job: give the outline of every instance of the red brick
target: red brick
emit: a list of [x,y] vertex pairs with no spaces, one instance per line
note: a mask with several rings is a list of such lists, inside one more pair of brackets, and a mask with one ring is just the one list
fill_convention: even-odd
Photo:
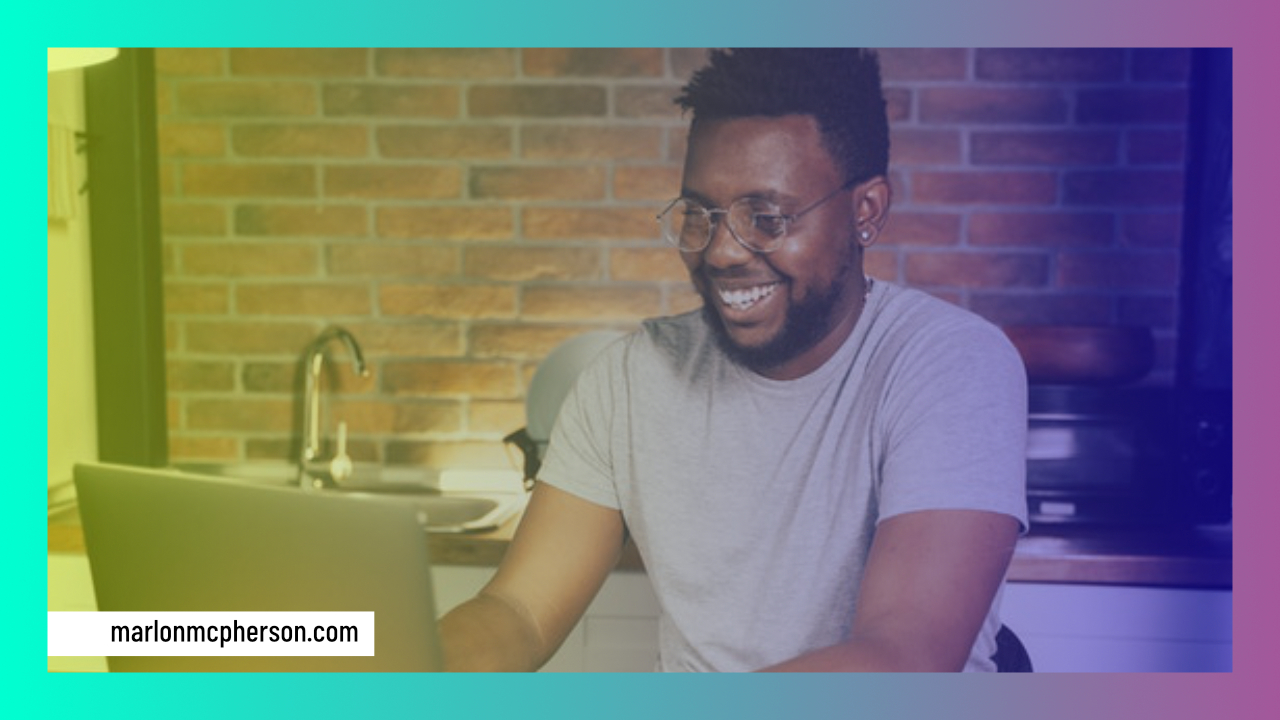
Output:
[[164,284],[164,310],[167,315],[222,315],[227,313],[230,307],[229,292],[226,283],[188,283],[169,280]]
[[663,50],[650,48],[531,48],[522,51],[524,74],[534,77],[660,77],[664,72]]
[[164,237],[185,236],[225,236],[228,230],[227,209],[223,204],[197,203],[189,203],[163,198],[161,204],[161,220]]
[[663,246],[646,248],[612,248],[609,254],[610,280],[622,282],[683,282],[689,279],[688,270],[680,258],[680,252],[673,247]]
[[1182,125],[1186,121],[1188,105],[1186,88],[1145,88],[1126,86],[1127,87],[1081,91],[1078,95],[1076,114],[1077,120],[1084,124],[1117,124],[1121,125],[1156,124]]
[[1184,161],[1185,133],[1181,130],[1139,130],[1135,129],[1128,132],[1127,159],[1131,165],[1181,165]]
[[467,93],[467,106],[471,117],[550,117],[603,116],[606,112],[606,95],[604,87],[587,85],[479,85],[470,87]]
[[918,252],[906,256],[905,279],[908,285],[976,288],[993,287],[1040,287],[1046,285],[1048,278],[1048,259],[1042,254],[1009,253]]
[[976,76],[980,80],[1089,82],[1113,82],[1123,79],[1125,68],[1125,55],[1123,50],[1104,48],[1085,48],[1081,49],[978,49],[975,60]]
[[1131,289],[1168,289],[1176,287],[1178,281],[1177,270],[1177,253],[1171,251],[1167,252],[1131,253],[1089,253],[1065,254],[1058,259],[1058,283],[1062,288]]
[[208,164],[187,164],[182,171],[181,186],[184,195],[202,197],[307,197],[316,195],[316,181],[314,168],[300,165],[247,165],[212,163]]
[[257,399],[238,398],[234,399],[193,399],[186,402],[187,427],[198,430],[216,430],[240,433],[264,431],[288,431],[293,427],[293,400]]
[[863,262],[865,274],[873,278],[877,278],[894,282],[898,282],[901,275],[901,263],[902,255],[897,248],[872,246],[865,251]]
[[209,122],[165,122],[158,125],[158,151],[161,158],[166,160],[176,158],[221,158],[227,154],[226,128],[220,124]]
[[172,431],[172,427],[168,438],[169,456],[172,461],[217,460],[221,461],[238,459],[239,441],[221,434],[215,437],[191,436],[184,433]]
[[510,318],[516,315],[516,294],[513,287],[498,285],[450,285],[386,284],[379,289],[379,306],[383,315],[428,317],[458,319],[497,318]]
[[344,324],[358,339],[367,358],[372,359],[440,357],[457,357],[463,355],[465,350],[462,324],[457,322],[413,319],[408,321],[394,320],[387,318],[372,318],[364,322],[350,322]]
[[372,306],[370,289],[368,285],[330,282],[326,283],[286,284],[273,285],[239,283],[237,287],[235,297],[237,311],[242,315],[277,315],[326,317],[336,315],[369,315]]
[[1183,233],[1182,225],[1183,219],[1180,211],[1166,212],[1132,213],[1124,216],[1121,225],[1121,240],[1124,245],[1138,248],[1171,249],[1179,248],[1182,241]]
[[296,124],[241,125],[232,127],[232,146],[237,154],[252,157],[358,157],[368,155],[368,129],[358,125],[316,124]]
[[706,65],[709,57],[709,52],[707,48],[672,48],[667,50],[672,74],[675,78],[688,79],[693,73]]
[[539,361],[563,342],[586,331],[590,326],[572,324],[486,323],[472,325],[469,337],[469,345],[473,356],[484,358],[495,357]]
[[892,123],[906,120],[912,117],[913,109],[914,95],[912,91],[906,88],[894,87],[884,87],[883,94],[886,104],[886,117]]
[[507,48],[394,48],[374,50],[376,72],[380,75],[392,77],[412,77],[446,79],[481,79],[511,77],[515,75],[517,51]]
[[606,125],[596,126],[568,125],[533,125],[521,128],[521,153],[523,157],[540,160],[601,160],[612,161],[638,159],[662,159],[662,131],[659,127]]
[[1102,170],[1069,172],[1064,179],[1065,202],[1075,205],[1121,206],[1128,207],[1181,206],[1183,199],[1183,175],[1179,170]]
[[268,277],[303,276],[316,274],[318,267],[318,249],[310,245],[296,244],[247,243],[193,243],[181,246],[181,260],[182,274],[189,276]]
[[176,392],[189,391],[229,391],[235,388],[234,371],[234,363],[228,362],[180,360],[169,359],[166,363],[166,385],[168,390]]
[[377,118],[398,117],[427,118],[455,118],[459,116],[461,105],[460,89],[452,85],[411,86],[343,83],[325,85],[323,93],[324,115],[337,117],[368,116]]
[[361,76],[367,74],[369,63],[367,50],[358,48],[234,48],[230,51],[230,66],[233,74],[260,76],[304,76],[328,79],[339,77]]
[[1051,173],[986,171],[982,172],[918,172],[912,176],[912,200],[917,203],[1041,205],[1054,203],[1057,198],[1057,180]]
[[355,205],[289,205],[250,204],[237,206],[235,213],[235,233],[244,236],[269,236],[288,237],[292,236],[321,237],[365,237],[368,233],[368,220],[365,208]]
[[505,435],[524,426],[526,422],[525,403],[521,401],[503,401],[479,400],[469,403],[467,418],[467,429],[473,433]]
[[521,305],[521,317],[532,319],[603,321],[624,320],[635,321],[660,314],[662,310],[661,295],[657,289],[648,287],[586,286],[536,286],[525,289]]
[[347,198],[386,199],[448,199],[461,197],[462,183],[461,169],[454,166],[420,165],[411,166],[359,165],[331,165],[324,169],[324,191],[327,196]]
[[640,118],[670,120],[683,120],[687,122],[687,118],[683,118],[680,108],[673,102],[680,92],[681,84],[672,84],[668,86],[633,86],[621,85],[616,87],[614,105],[616,115],[621,118]]
[[176,112],[189,116],[212,117],[287,117],[314,116],[319,108],[315,86],[309,83],[280,81],[216,81],[198,82],[183,82],[177,86],[175,101]]
[[469,192],[473,199],[525,200],[595,200],[604,198],[605,175],[601,166],[577,166],[555,165],[551,166],[528,166],[472,167],[470,171]]
[[487,240],[511,239],[514,235],[515,229],[512,210],[504,206],[456,206],[452,207],[380,207],[377,212],[377,232],[380,237],[400,239]]
[[410,277],[415,279],[446,278],[456,277],[459,272],[461,252],[458,248],[449,246],[394,244],[363,242],[335,244],[328,248],[327,270],[331,276],[366,276],[378,278]]
[[888,83],[911,80],[963,80],[968,74],[968,50],[957,49],[885,48],[878,51],[883,79]]
[[300,368],[298,362],[246,362],[241,373],[242,385],[246,393],[291,393],[295,390]]
[[156,75],[161,78],[180,76],[216,76],[222,74],[225,65],[226,50],[219,48],[156,48],[154,53]]
[[511,363],[488,361],[460,361],[406,362],[389,362],[383,365],[382,391],[396,395],[419,396],[428,395],[462,395],[487,398],[508,398],[517,397],[521,391],[517,366]]
[[1177,321],[1177,301],[1174,292],[1161,296],[1121,296],[1119,304],[1119,321],[1124,324],[1139,325],[1162,329],[1175,329]]
[[1068,325],[1109,324],[1113,322],[1114,302],[1110,296],[1093,293],[1068,293],[1056,290],[1033,293],[1027,292],[983,292],[971,293],[967,307],[997,325]]
[[701,296],[695,291],[691,285],[681,285],[664,288],[665,306],[664,314],[675,315],[696,310],[702,307],[703,303]]
[[899,128],[892,128],[891,137],[891,158],[894,165],[900,167],[907,165],[952,165],[959,164],[961,160],[961,139],[959,130],[929,130]]
[[391,158],[424,158],[441,159],[464,158],[487,160],[508,158],[513,155],[512,129],[504,126],[470,125],[390,126],[377,128],[377,147],[381,156]]
[[1131,56],[1132,76],[1134,80],[1142,82],[1184,82],[1190,77],[1191,67],[1191,50],[1186,48],[1138,48],[1130,51]]
[[1016,87],[1012,88],[963,86],[922,88],[919,92],[919,116],[922,121],[933,123],[971,123],[976,124],[1061,123],[1067,120],[1068,105],[1063,93],[1057,89]]
[[882,233],[877,241],[878,245],[941,246],[958,245],[960,238],[961,215],[947,213],[917,213],[898,211],[891,213]]
[[600,250],[596,248],[564,247],[560,248],[537,247],[472,247],[466,249],[463,273],[467,278],[516,282],[541,281],[594,280],[600,278],[602,261]]
[[619,200],[643,200],[653,202],[655,214],[661,209],[662,204],[678,196],[681,185],[682,168],[676,165],[646,166],[622,166],[615,168],[613,178],[613,197]]
[[971,244],[979,246],[1024,247],[1102,247],[1111,245],[1115,235],[1115,218],[1107,213],[1073,213],[1047,212],[1043,213],[975,213],[969,217],[968,239]]
[[303,349],[319,332],[317,325],[310,322],[274,322],[250,321],[196,322],[192,321],[183,324],[184,349],[191,352],[218,354],[229,356],[262,355],[283,355],[293,358],[300,356]]
[[527,239],[548,240],[638,239],[647,240],[658,239],[660,232],[653,208],[597,207],[585,208],[529,207],[522,210],[524,234]]
[[390,427],[384,432],[400,434],[449,433],[460,432],[463,428],[463,415],[461,403],[454,401],[428,400],[400,400],[388,408],[392,411]]
[[1112,132],[1044,131],[1008,131],[1004,132],[976,132],[970,136],[970,161],[976,165],[1037,165],[1060,166],[1083,165],[1110,165],[1116,162],[1118,156],[1119,136]]

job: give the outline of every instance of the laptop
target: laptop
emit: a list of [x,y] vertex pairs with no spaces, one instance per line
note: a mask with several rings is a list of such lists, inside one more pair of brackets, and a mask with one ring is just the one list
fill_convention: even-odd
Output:
[[186,474],[178,471],[96,463],[76,465],[74,473],[88,557],[99,611],[374,611],[374,656],[320,657],[108,657],[110,671],[433,671],[442,668],[426,530],[415,509],[403,503],[302,492],[298,489]]

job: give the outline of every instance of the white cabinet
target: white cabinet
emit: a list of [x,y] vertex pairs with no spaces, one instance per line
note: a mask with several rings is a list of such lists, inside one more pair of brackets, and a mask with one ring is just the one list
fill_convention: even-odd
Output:
[[[80,554],[49,553],[48,557],[47,576],[47,611],[96,611],[96,601],[87,556]],[[63,672],[82,671],[107,671],[105,657],[48,657],[47,671]]]
[[1232,670],[1232,591],[1220,590],[1097,585],[1029,583],[1009,583],[1005,590],[1001,615],[1005,623],[1016,632],[1026,646],[1036,672],[1200,672]]

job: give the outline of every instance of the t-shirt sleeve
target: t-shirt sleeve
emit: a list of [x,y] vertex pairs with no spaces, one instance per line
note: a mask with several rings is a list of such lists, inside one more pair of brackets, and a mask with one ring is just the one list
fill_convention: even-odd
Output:
[[880,519],[908,512],[929,509],[970,509],[991,511],[1017,517],[1024,531],[1027,527],[1026,476],[1027,391],[1025,369],[1016,350],[998,328],[981,320],[940,327],[915,335],[898,358],[886,403],[880,484]]
[[538,474],[538,480],[597,504],[614,509],[620,509],[620,501],[614,481],[614,459],[611,439],[615,421],[616,396],[626,392],[622,383],[624,354],[620,350],[626,343],[616,343],[594,359],[582,372],[562,405],[553,428],[545,457]]

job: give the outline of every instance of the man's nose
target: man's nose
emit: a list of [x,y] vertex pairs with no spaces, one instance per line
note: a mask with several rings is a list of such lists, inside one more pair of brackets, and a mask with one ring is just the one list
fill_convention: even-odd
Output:
[[711,234],[708,245],[703,252],[704,262],[714,267],[730,267],[747,263],[752,259],[754,253],[736,238],[729,227],[727,216],[721,216],[711,226]]

